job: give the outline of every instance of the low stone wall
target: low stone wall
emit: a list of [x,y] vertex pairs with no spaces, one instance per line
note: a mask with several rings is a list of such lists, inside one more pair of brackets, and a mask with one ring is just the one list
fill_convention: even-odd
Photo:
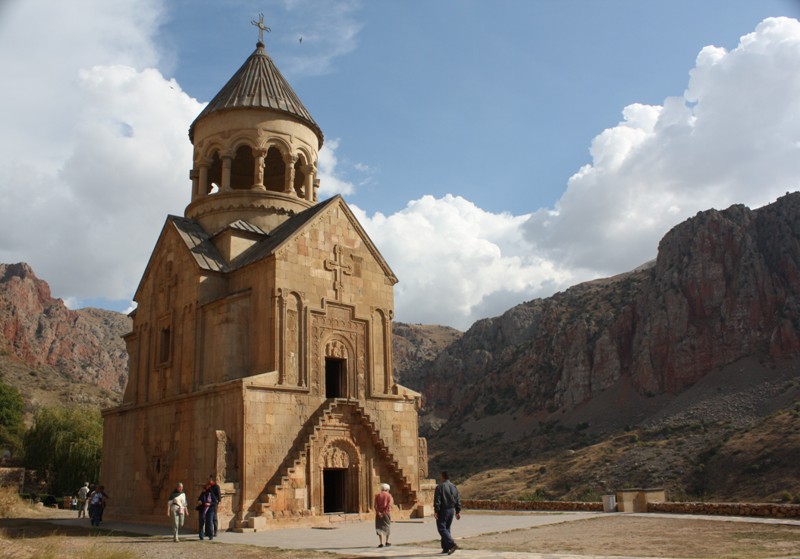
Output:
[[[662,503],[647,503],[647,512],[654,512],[676,514],[769,517],[776,518],[800,518],[800,505],[792,504],[746,503],[714,503],[692,502],[664,502]],[[506,511],[603,511],[603,504],[595,502],[526,501],[500,500],[462,500],[462,505],[464,509]]]
[[464,509],[487,510],[501,510],[505,511],[514,510],[539,511],[602,511],[603,507],[602,503],[594,502],[576,502],[542,501],[482,500],[462,500],[462,505]]
[[790,504],[748,503],[714,503],[692,502],[665,502],[663,503],[648,503],[646,512],[656,512],[682,514],[745,516],[787,518],[800,518],[800,505]]

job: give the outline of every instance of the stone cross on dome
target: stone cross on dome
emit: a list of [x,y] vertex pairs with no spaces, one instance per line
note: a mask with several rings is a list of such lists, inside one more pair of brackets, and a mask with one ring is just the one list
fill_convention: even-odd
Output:
[[263,35],[264,31],[269,32],[272,30],[264,24],[264,17],[263,13],[259,13],[259,21],[251,20],[251,24],[259,28],[259,43],[263,44]]

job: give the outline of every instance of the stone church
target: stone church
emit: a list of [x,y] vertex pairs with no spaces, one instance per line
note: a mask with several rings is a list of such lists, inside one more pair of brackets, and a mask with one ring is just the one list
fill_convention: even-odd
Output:
[[133,330],[124,337],[129,355],[129,378],[121,406],[105,411],[101,481],[109,494],[108,517],[133,520],[162,520],[169,492],[181,480],[192,503],[211,474],[218,479],[224,494],[219,513],[222,528],[261,529],[287,522],[317,523],[368,514],[380,483],[389,483],[402,518],[426,513],[435,483],[427,478],[427,442],[418,436],[419,394],[394,382],[392,352],[393,287],[397,278],[340,195],[318,202],[317,163],[323,132],[274,64],[260,38],[255,51],[193,122],[188,132],[194,148],[191,172],[191,200],[182,217],[168,216],[134,297]]

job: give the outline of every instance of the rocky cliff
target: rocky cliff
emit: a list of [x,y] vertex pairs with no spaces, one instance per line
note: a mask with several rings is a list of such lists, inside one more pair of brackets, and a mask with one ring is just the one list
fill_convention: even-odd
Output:
[[[131,321],[125,314],[100,309],[88,308],[72,311],[61,300],[52,297],[48,284],[37,277],[28,263],[13,264],[0,264],[0,375],[19,388],[34,406],[38,403],[64,403],[80,401],[105,406],[117,402],[127,380],[127,354],[121,336],[130,331]],[[407,369],[433,358],[462,333],[452,328],[434,325],[406,324],[394,323],[394,361],[396,378],[402,383]]]
[[[64,389],[55,379],[74,384],[76,389],[80,384],[91,385],[115,394],[121,393],[127,379],[127,354],[121,336],[131,330],[130,319],[125,315],[111,311],[88,308],[75,311],[68,309],[61,300],[52,297],[48,284],[37,277],[27,263],[0,264],[0,353],[4,358],[6,375],[25,367],[34,373],[30,377],[40,376],[54,390]],[[28,386],[20,386],[24,393],[30,390]]]
[[796,358],[800,350],[800,193],[792,193],[756,211],[737,205],[723,211],[707,210],[673,228],[660,243],[656,261],[633,272],[581,284],[553,296],[524,303],[495,318],[480,321],[432,361],[406,374],[406,383],[425,394],[429,426],[435,428],[448,421],[447,436],[481,437],[491,433],[532,432],[548,422],[574,417],[600,400],[606,403],[592,418],[635,424],[655,415],[667,402],[709,374],[745,358],[782,362]]

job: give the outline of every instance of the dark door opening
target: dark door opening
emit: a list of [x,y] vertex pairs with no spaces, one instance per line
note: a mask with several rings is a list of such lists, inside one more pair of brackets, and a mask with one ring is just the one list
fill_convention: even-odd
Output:
[[345,371],[346,361],[342,359],[326,358],[325,363],[325,394],[326,398],[336,398],[345,397]]
[[323,469],[323,492],[324,496],[323,513],[341,513],[345,512],[346,469]]

